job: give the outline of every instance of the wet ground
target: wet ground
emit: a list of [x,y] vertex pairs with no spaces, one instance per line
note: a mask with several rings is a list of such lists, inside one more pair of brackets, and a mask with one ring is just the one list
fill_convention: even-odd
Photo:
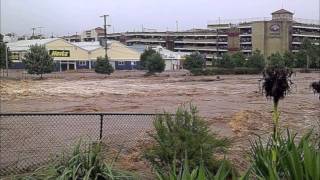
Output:
[[[248,139],[254,134],[264,134],[270,132],[271,122],[272,101],[268,101],[262,94],[259,87],[260,75],[229,75],[198,77],[189,76],[184,72],[166,73],[156,77],[144,77],[142,72],[118,72],[111,76],[105,77],[88,72],[80,73],[58,73],[46,76],[45,80],[37,80],[18,75],[14,78],[1,80],[1,112],[136,112],[151,113],[167,111],[174,112],[176,108],[182,104],[191,102],[197,106],[200,114],[209,122],[213,130],[220,135],[232,138],[234,143],[230,151],[230,158],[240,166],[246,163],[244,150],[248,145]],[[300,133],[315,126],[320,119],[320,101],[313,93],[309,86],[311,82],[320,79],[320,73],[312,73],[304,74],[298,73],[291,80],[295,83],[288,97],[280,102],[281,120],[283,127],[289,127]]]

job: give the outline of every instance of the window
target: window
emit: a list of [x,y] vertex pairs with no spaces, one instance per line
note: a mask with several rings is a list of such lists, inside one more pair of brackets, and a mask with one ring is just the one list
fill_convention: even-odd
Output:
[[79,65],[81,66],[85,66],[86,65],[86,61],[79,61]]
[[118,65],[125,65],[125,62],[124,61],[120,61],[119,60]]
[[137,65],[137,61],[133,61],[132,60],[131,65]]

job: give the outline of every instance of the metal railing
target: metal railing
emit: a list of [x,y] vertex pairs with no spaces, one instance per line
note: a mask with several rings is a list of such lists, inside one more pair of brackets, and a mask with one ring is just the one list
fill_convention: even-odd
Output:
[[153,120],[157,114],[135,113],[2,113],[0,116],[0,176],[2,176],[30,171],[53,160],[59,155],[64,152],[70,152],[73,146],[78,143],[81,138],[81,142],[92,142],[100,140],[109,146],[116,149],[121,147],[123,152],[128,151],[136,146],[141,142],[150,140],[147,132],[153,129]]

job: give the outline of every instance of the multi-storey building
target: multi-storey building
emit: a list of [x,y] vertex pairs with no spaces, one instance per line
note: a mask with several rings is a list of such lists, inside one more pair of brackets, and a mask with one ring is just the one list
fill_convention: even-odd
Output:
[[188,31],[178,32],[166,31],[168,32],[129,32],[108,34],[108,39],[117,40],[130,46],[135,44],[152,45],[160,45],[174,51],[189,52],[198,51],[203,54],[209,59],[219,57],[224,53],[229,52],[231,53],[240,51],[248,55],[252,53],[252,51],[258,49],[266,56],[276,52],[282,53],[287,51],[296,52],[300,49],[301,42],[303,38],[308,38],[314,43],[319,45],[320,37],[320,28],[319,21],[312,20],[308,21],[300,19],[293,19],[293,13],[286,10],[282,9],[272,13],[272,18],[265,18],[249,19],[237,21],[223,21],[210,23],[207,25],[207,29],[193,29]]

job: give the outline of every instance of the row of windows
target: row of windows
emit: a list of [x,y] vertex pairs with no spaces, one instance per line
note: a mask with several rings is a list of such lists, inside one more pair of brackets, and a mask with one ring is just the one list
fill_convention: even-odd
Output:
[[[118,65],[125,65],[125,61],[118,61]],[[137,61],[131,61],[131,65],[137,65]]]

